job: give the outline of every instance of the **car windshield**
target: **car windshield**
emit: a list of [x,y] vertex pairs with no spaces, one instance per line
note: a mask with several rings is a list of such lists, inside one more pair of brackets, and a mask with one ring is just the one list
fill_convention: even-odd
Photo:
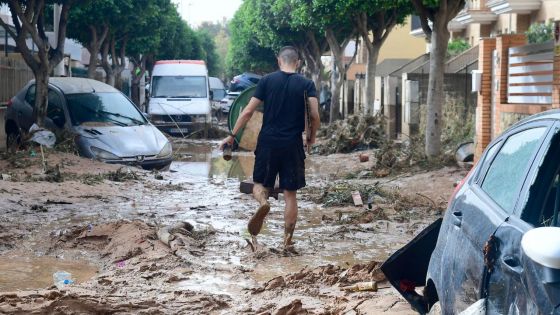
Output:
[[152,97],[157,98],[207,98],[207,84],[206,77],[202,76],[154,76],[152,82]]
[[86,124],[110,124],[122,126],[141,125],[146,123],[144,116],[138,110],[121,92],[108,92],[106,93],[93,93],[71,94],[66,95],[68,107],[68,111],[73,125],[76,126]]

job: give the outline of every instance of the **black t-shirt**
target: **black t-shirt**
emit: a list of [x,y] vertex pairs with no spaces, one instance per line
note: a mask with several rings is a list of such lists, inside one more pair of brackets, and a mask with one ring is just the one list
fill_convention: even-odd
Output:
[[313,81],[312,81],[297,73],[288,73],[281,71],[277,71],[262,78],[259,82],[254,93],[254,97],[264,102],[264,115],[262,128],[259,135],[258,144],[264,147],[272,147],[277,148],[287,146],[302,141],[302,134],[305,128],[305,110],[304,91],[307,91],[307,97],[316,97],[316,90]]

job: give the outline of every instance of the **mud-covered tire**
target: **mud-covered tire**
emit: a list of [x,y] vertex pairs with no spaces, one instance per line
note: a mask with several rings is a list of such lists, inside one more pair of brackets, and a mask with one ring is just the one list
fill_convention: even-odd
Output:
[[440,301],[437,301],[430,309],[428,315],[440,315],[442,314],[442,310]]

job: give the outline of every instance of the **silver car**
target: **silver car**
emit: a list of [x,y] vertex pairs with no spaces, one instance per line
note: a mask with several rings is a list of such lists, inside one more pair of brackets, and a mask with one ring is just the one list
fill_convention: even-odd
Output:
[[[167,169],[172,161],[172,145],[165,136],[147,120],[140,110],[121,92],[109,85],[92,79],[54,77],[49,79],[47,118],[45,122],[45,127],[54,131],[68,130],[73,134],[80,155],[110,163],[136,165],[146,169]],[[30,81],[9,103],[6,115],[6,132],[8,145],[20,139],[22,134],[28,131],[33,123],[32,113],[35,100],[35,81]]]

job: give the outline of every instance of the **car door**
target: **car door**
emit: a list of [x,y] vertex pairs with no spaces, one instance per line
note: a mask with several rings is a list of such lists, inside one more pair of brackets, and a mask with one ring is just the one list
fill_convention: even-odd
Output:
[[[495,210],[502,212],[503,221],[498,224],[491,235],[489,245],[485,254],[485,265],[481,293],[481,297],[487,297],[487,309],[489,314],[536,314],[536,305],[527,295],[523,279],[522,253],[520,246],[521,238],[526,231],[532,228],[530,224],[520,218],[520,211],[527,203],[527,183],[535,169],[539,167],[543,144],[550,141],[549,131],[551,122],[543,121],[527,125],[521,130],[509,136],[493,161],[480,184],[481,189],[499,209]],[[513,186],[521,188],[513,190]]]
[[45,120],[45,124],[46,128],[51,130],[62,129],[65,127],[66,121],[66,114],[64,104],[64,100],[61,93],[56,90],[52,88],[49,88],[48,93],[48,97],[47,116]]
[[35,84],[31,84],[28,88],[26,93],[24,99],[22,106],[18,107],[17,113],[18,125],[23,131],[27,132],[30,128],[33,123],[33,110],[35,102],[35,94],[36,88]]
[[[504,135],[489,148],[482,163],[477,169],[470,182],[460,192],[446,214],[440,235],[445,237],[445,245],[441,258],[438,292],[444,313],[449,314],[461,312],[483,296],[486,270],[485,256],[483,252],[484,247],[498,229],[515,211],[519,196],[528,171],[549,127],[549,122],[524,125]],[[520,149],[519,143],[527,144]]]
[[[489,278],[488,303],[489,311],[499,312],[503,314],[560,314],[560,283],[547,283],[544,276],[542,267],[535,263],[522,254],[521,241],[523,234],[535,227],[550,226],[559,222],[553,223],[555,206],[560,196],[560,135],[560,123],[556,123],[543,143],[531,170],[528,174],[526,182],[522,191],[516,213],[512,216],[508,222],[499,228],[496,234],[499,239],[503,240],[497,259],[496,267]],[[550,242],[560,242],[551,238]]]

